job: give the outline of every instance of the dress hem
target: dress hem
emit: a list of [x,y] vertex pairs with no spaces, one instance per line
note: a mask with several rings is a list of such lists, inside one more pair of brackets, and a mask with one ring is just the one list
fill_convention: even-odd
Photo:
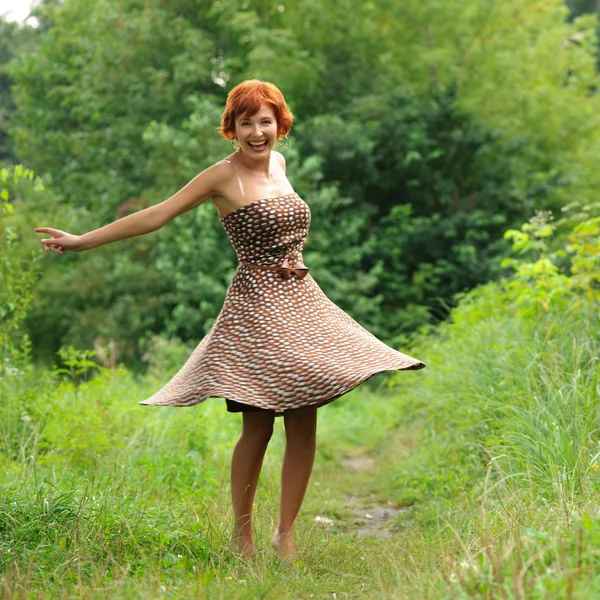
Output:
[[319,408],[334,401],[353,390],[375,375],[384,372],[391,371],[420,370],[426,367],[426,364],[421,361],[416,361],[415,363],[405,367],[395,369],[385,368],[374,371],[362,377],[341,392],[317,401],[304,404],[298,407],[279,410],[275,408],[271,409],[255,405],[250,402],[235,398],[229,392],[222,395],[208,395],[191,403],[179,404],[174,401],[168,401],[164,403],[158,403],[148,402],[147,400],[141,401],[137,404],[148,406],[183,408],[195,406],[211,398],[229,399],[242,404],[266,410],[273,410],[278,415],[283,415],[285,412],[315,405]]

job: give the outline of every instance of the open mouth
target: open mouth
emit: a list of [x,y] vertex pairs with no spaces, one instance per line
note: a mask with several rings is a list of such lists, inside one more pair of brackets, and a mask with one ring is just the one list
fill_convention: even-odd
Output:
[[266,148],[268,144],[268,140],[266,140],[262,142],[247,142],[250,147],[254,150],[262,150]]

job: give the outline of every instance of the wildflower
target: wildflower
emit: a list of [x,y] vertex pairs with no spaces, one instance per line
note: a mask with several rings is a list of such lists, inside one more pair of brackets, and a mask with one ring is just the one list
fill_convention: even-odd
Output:
[[323,516],[317,515],[315,518],[315,522],[322,523],[325,525],[333,525],[334,521],[331,519]]

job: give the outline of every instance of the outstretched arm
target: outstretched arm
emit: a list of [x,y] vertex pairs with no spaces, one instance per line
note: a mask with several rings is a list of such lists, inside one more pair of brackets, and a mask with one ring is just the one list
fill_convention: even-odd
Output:
[[35,228],[35,232],[51,234],[51,238],[40,240],[45,246],[46,251],[52,250],[60,255],[66,251],[79,252],[97,247],[123,239],[135,237],[158,230],[173,218],[200,205],[220,190],[223,182],[228,174],[228,167],[226,163],[217,163],[199,174],[174,195],[162,202],[142,210],[95,230],[80,236],[70,234],[63,231],[46,227]]

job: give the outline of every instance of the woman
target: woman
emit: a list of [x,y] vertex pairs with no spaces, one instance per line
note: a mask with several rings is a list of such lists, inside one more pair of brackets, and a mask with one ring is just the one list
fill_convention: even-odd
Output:
[[286,446],[282,469],[279,523],[272,540],[282,560],[293,561],[296,555],[294,528],[314,463],[317,408],[338,398],[381,370],[419,369],[425,366],[421,361],[395,351],[366,331],[325,296],[303,263],[302,252],[310,223],[310,209],[293,189],[286,176],[284,157],[273,149],[290,131],[293,117],[279,89],[272,84],[252,79],[235,87],[228,96],[220,127],[221,134],[238,147],[231,155],[205,170],[169,199],[81,236],[45,227],[35,229],[53,237],[41,240],[47,252],[85,251],[115,241],[154,232],[175,217],[211,199],[217,208],[222,224],[240,260],[217,320],[179,372],[158,392],[140,404],[164,406],[191,406],[211,397],[225,398],[229,412],[243,412],[242,434],[233,452],[231,471],[231,490],[234,518],[232,548],[246,557],[255,554],[252,528],[252,505],[265,452],[272,433],[275,415],[283,415],[286,435]]

